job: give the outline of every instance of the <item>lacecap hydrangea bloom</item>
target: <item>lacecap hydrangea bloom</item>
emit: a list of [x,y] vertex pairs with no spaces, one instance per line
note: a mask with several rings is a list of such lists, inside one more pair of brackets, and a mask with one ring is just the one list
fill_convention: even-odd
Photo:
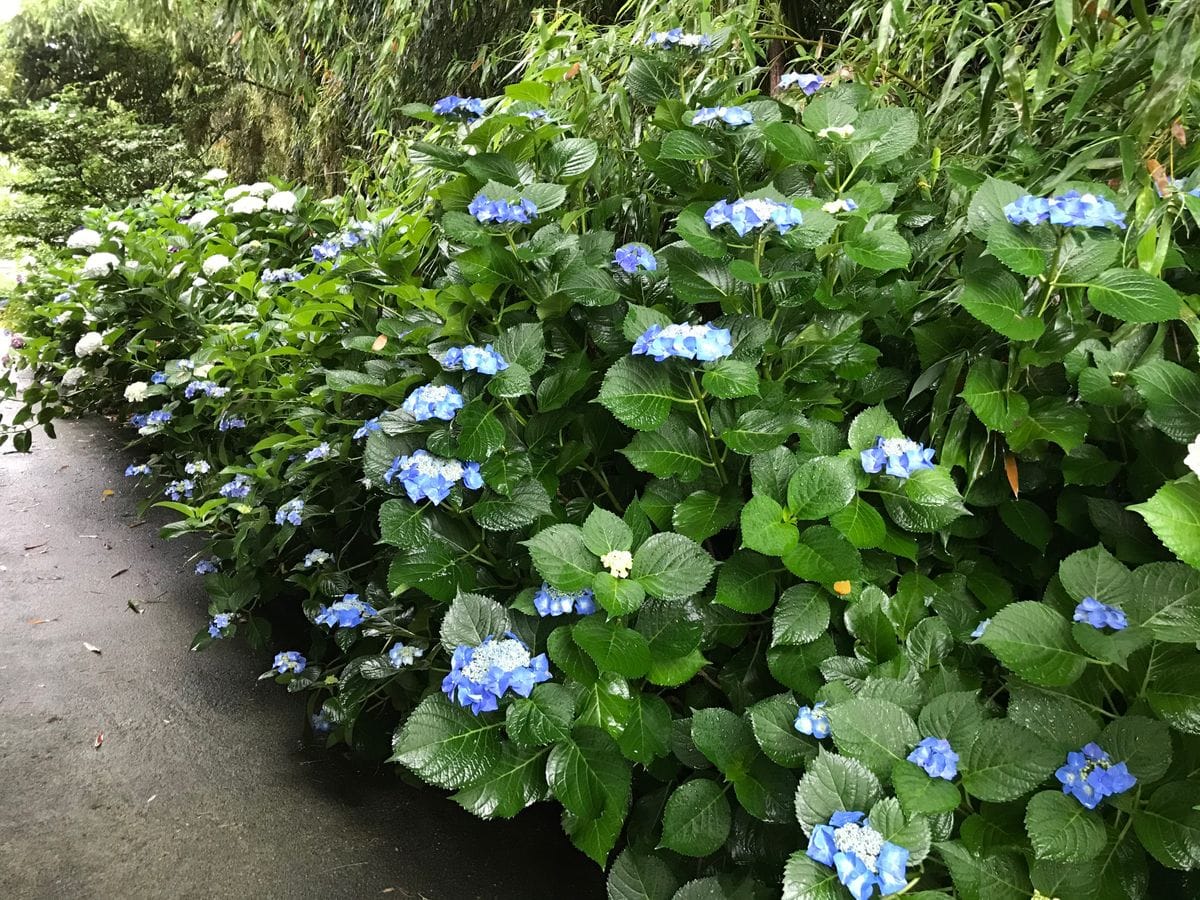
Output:
[[821,740],[827,738],[831,731],[831,725],[827,715],[823,710],[826,702],[818,702],[811,707],[807,706],[800,707],[794,722],[794,728],[797,732]]
[[306,453],[304,458],[306,462],[313,462],[327,457],[331,451],[331,446],[327,441],[322,443],[311,449]]
[[276,654],[273,664],[272,669],[279,674],[298,674],[304,671],[307,666],[307,659],[297,651],[284,651]]
[[72,250],[78,250],[91,251],[96,249],[100,244],[102,240],[101,234],[93,229],[85,228],[81,228],[71,234],[66,241],[66,248]]
[[657,271],[657,261],[650,248],[643,244],[635,243],[628,243],[615,250],[613,263],[626,273],[632,274],[638,270]]
[[905,480],[916,471],[934,468],[933,457],[936,451],[906,438],[885,438],[879,436],[874,447],[861,451],[860,456],[862,467],[865,473],[874,474],[884,470],[888,474]]
[[149,475],[151,474],[151,467],[147,464],[131,464],[126,469],[124,473],[126,477]]
[[216,557],[212,557],[198,560],[195,567],[195,574],[201,576],[211,574],[218,572],[220,560]]
[[395,479],[399,479],[410,499],[415,503],[426,498],[436,505],[441,503],[449,494],[454,485],[460,481],[468,488],[477,489],[484,486],[478,463],[444,459],[433,455],[422,448],[409,455],[395,458],[391,466],[384,474],[384,481],[389,484]]
[[390,664],[397,669],[413,665],[416,659],[422,657],[424,652],[422,648],[398,643],[389,648],[388,655]]
[[779,80],[779,89],[786,90],[797,86],[805,95],[810,96],[817,92],[826,83],[822,75],[811,73],[785,73]]
[[211,464],[205,460],[198,460],[187,463],[184,468],[186,473],[190,475],[205,474],[211,472]]
[[224,631],[228,628],[232,621],[232,614],[219,613],[213,616],[208,629],[210,637],[217,639],[224,637]]
[[313,261],[318,263],[330,260],[335,260],[342,253],[342,246],[337,239],[328,239],[313,246],[311,252]]
[[1124,761],[1114,764],[1108,754],[1095,743],[1089,743],[1079,751],[1068,752],[1067,763],[1056,771],[1056,777],[1063,786],[1063,793],[1073,796],[1087,809],[1095,809],[1104,798],[1125,792],[1134,786],[1137,780],[1129,771]]
[[1008,221],[1016,225],[1026,224],[1033,225],[1049,222],[1054,225],[1085,227],[1105,227],[1114,226],[1125,229],[1124,213],[1118,210],[1111,201],[1093,194],[1072,190],[1063,194],[1044,198],[1026,195],[1004,206],[1004,213]]
[[524,643],[509,632],[501,640],[489,635],[479,647],[459,645],[453,653],[451,671],[443,679],[442,690],[449,698],[470,709],[475,714],[498,709],[500,699],[509,691],[521,697],[528,697],[536,684],[547,681],[551,678],[547,657],[543,654],[533,657]]
[[146,425],[151,427],[164,425],[172,420],[173,414],[169,411],[165,409],[160,409],[150,412],[146,417]]
[[578,592],[571,593],[560,591],[544,582],[533,598],[534,606],[541,617],[551,617],[569,614],[573,612],[582,615],[587,615],[595,612],[596,608],[593,591],[586,588]]
[[493,375],[508,368],[508,363],[500,353],[490,343],[481,348],[473,345],[468,345],[461,348],[451,347],[446,351],[441,360],[444,367],[452,369],[459,368],[464,370],[480,372],[480,374]]
[[310,551],[304,558],[302,564],[302,568],[311,568],[315,566],[319,566],[331,560],[332,556],[327,551],[318,548]]
[[765,198],[739,199],[732,203],[722,200],[712,205],[705,214],[704,219],[712,231],[723,225],[730,225],[739,236],[743,237],[751,231],[773,224],[781,234],[786,234],[791,228],[801,225],[803,220],[800,210],[791,205]]
[[646,46],[661,49],[675,49],[706,50],[712,47],[713,41],[710,35],[686,33],[680,28],[675,28],[664,32],[652,31],[646,40]]
[[445,117],[452,117],[470,120],[482,117],[485,112],[482,99],[476,98],[466,98],[455,95],[449,95],[436,101],[432,106],[432,110],[435,114]]
[[1097,629],[1110,628],[1114,630],[1122,630],[1128,627],[1128,621],[1125,613],[1119,608],[1104,604],[1089,595],[1079,602],[1074,612],[1073,621],[1085,623]]
[[491,199],[481,192],[476,195],[468,206],[468,212],[482,224],[529,224],[538,211],[536,204],[525,198],[512,202],[504,198]]
[[219,494],[228,499],[243,499],[247,497],[251,490],[252,486],[252,479],[247,474],[237,474],[233,479],[222,486],[219,490]]
[[435,420],[452,421],[458,410],[463,409],[464,401],[462,395],[453,386],[428,384],[417,388],[406,398],[402,405],[402,409],[417,421]]
[[686,324],[672,324],[664,326],[656,324],[649,327],[635,342],[631,354],[652,356],[656,362],[661,362],[670,357],[711,362],[728,356],[733,352],[731,332],[727,329],[715,327],[709,324],[690,325]]
[[304,507],[304,501],[300,498],[293,498],[278,508],[274,520],[276,525],[282,525],[286,522],[295,526],[299,526],[302,521],[302,514]]
[[847,888],[855,900],[867,900],[877,887],[881,896],[893,894],[905,889],[909,850],[888,841],[870,825],[863,812],[839,811],[832,814],[828,824],[814,826],[806,852],[808,857],[824,865],[833,867],[841,884]]
[[328,606],[321,605],[315,620],[317,624],[323,624],[333,628],[341,627],[345,628],[356,627],[368,617],[377,615],[377,611],[369,604],[359,599],[359,595],[355,593],[346,593],[340,600]]
[[177,502],[183,499],[192,499],[195,485],[191,479],[181,479],[169,482],[166,486],[163,493],[171,500]]
[[363,422],[353,434],[353,439],[358,440],[367,437],[370,433],[380,431],[381,425],[378,417],[374,417]]
[[217,383],[207,380],[192,380],[185,387],[184,393],[185,399],[192,400],[197,396],[202,394],[211,398],[221,398],[229,394],[229,389],[216,384]]
[[737,106],[728,107],[720,106],[714,107],[699,108],[693,112],[691,122],[694,126],[719,121],[734,128],[752,124],[754,120],[751,112],[743,107]]
[[921,767],[930,777],[951,780],[956,776],[959,757],[946,739],[930,736],[920,741],[915,749],[908,755],[907,760]]

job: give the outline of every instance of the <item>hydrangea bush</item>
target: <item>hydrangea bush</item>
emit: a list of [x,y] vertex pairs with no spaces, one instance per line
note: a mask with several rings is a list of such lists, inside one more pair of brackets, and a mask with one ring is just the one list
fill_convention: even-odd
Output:
[[[1020,183],[926,147],[917,115],[853,73],[798,64],[771,98],[735,47],[746,35],[647,29],[619,66],[576,79],[567,65],[533,72],[498,98],[459,98],[404,109],[425,130],[410,145],[414,192],[376,205],[315,202],[303,188],[211,182],[87,218],[60,265],[28,281],[24,347],[9,352],[36,375],[13,426],[49,423],[65,409],[107,411],[122,420],[143,460],[126,473],[154,481],[180,519],[166,531],[207,535],[202,571],[212,604],[195,645],[242,636],[263,652],[265,676],[308,695],[314,732],[369,751],[392,729],[391,759],[481,817],[507,817],[552,798],[575,845],[608,871],[612,898],[949,896],[975,898],[1184,896],[1177,872],[1200,866],[1200,479],[1186,445],[1200,434],[1200,382],[1186,224],[1199,208],[1182,192],[1163,197],[1134,169],[1123,183]],[[309,622],[305,646],[277,646],[265,610]]]

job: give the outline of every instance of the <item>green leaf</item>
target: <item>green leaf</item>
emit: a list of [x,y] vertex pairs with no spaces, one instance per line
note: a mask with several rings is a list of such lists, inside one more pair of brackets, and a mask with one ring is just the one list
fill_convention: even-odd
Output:
[[635,693],[630,704],[628,717],[625,726],[617,740],[620,748],[627,758],[648,766],[656,759],[669,754],[669,739],[672,718],[670,708],[662,698],[655,694]]
[[829,602],[819,588],[813,585],[804,584],[791,587],[781,596],[773,618],[772,646],[783,644],[800,645],[810,643],[826,632],[830,619]]
[[894,703],[875,699],[855,699],[831,705],[827,710],[831,725],[833,737],[840,751],[861,761],[877,774],[890,772],[897,761],[903,760],[909,751],[921,739],[916,726],[909,714]]
[[633,542],[633,536],[630,528],[618,515],[596,506],[582,525],[582,537],[587,549],[599,558],[614,550],[631,550]]
[[1008,668],[1028,681],[1045,686],[1063,686],[1074,683],[1086,668],[1087,660],[1077,650],[1071,635],[1070,623],[1052,608],[1039,602],[1025,601],[1007,605],[994,616],[980,640]]
[[965,271],[962,291],[958,301],[972,316],[1002,335],[1014,341],[1030,341],[1040,337],[1045,329],[1045,323],[1037,316],[1024,316],[1022,312],[1025,302],[1023,293],[1015,278],[1006,270],[984,259]]
[[625,78],[625,84],[631,96],[642,103],[653,107],[660,101],[673,97],[678,98],[679,88],[674,76],[674,67],[662,61],[641,56],[633,61]]
[[793,124],[784,122],[777,122],[764,126],[763,131],[772,148],[786,161],[792,163],[812,163],[822,159],[822,154],[812,136],[805,130]]
[[702,380],[703,388],[713,396],[724,399],[731,399],[758,395],[759,378],[756,367],[750,362],[726,358],[719,361],[705,371]]
[[496,417],[494,411],[484,401],[473,401],[457,414],[456,423],[461,430],[458,441],[460,455],[467,460],[484,461],[502,447],[504,442],[504,428]]
[[600,566],[597,557],[588,550],[581,530],[578,526],[559,524],[543,530],[528,540],[523,542],[528,548],[535,567],[545,581],[562,591],[576,592],[592,586],[593,578]]
[[686,303],[696,305],[708,303],[719,304],[736,304],[745,288],[735,282],[725,264],[704,256],[689,248],[676,245],[660,252],[668,265],[670,286],[680,300]]
[[1061,753],[1039,740],[1032,732],[1006,720],[990,719],[981,724],[976,740],[962,756],[960,767],[964,789],[970,794],[984,801],[1003,802],[1016,799],[1039,785],[1062,764]]
[[782,444],[792,429],[788,421],[776,414],[762,409],[752,409],[741,415],[733,426],[723,430],[720,435],[721,440],[736,453],[744,455],[751,455],[772,449]]
[[1164,484],[1148,501],[1128,507],[1132,511],[1139,513],[1162,543],[1181,560],[1196,568],[1200,568],[1200,480],[1190,477],[1183,480]]
[[843,580],[855,580],[861,572],[862,561],[857,549],[837,531],[827,526],[811,526],[800,535],[799,543],[786,552],[782,558],[787,569],[801,579],[827,584]]
[[546,489],[537,479],[531,477],[523,479],[512,486],[509,497],[486,495],[471,507],[471,515],[483,529],[490,531],[512,531],[531,524],[538,518],[552,513],[551,501]]
[[659,152],[659,158],[666,159],[688,161],[697,161],[711,159],[720,155],[720,150],[713,142],[690,130],[676,130],[668,133],[662,141]]
[[529,748],[542,746],[568,739],[576,708],[574,699],[568,687],[551,682],[547,682],[536,686],[529,698],[518,698],[507,708],[505,725],[508,736],[519,745]]
[[700,592],[709,582],[715,565],[714,561],[697,543],[682,535],[671,533],[654,534],[640,546],[634,555],[631,577],[639,583],[649,596],[665,599],[684,598]]
[[390,499],[383,503],[379,510],[380,541],[402,549],[414,549],[424,544],[429,540],[430,532],[427,515],[423,507],[397,499]]
[[1073,553],[1060,564],[1059,577],[1069,597],[1077,603],[1085,597],[1092,597],[1104,603],[1121,606],[1134,595],[1134,581],[1128,569],[1107,551],[1101,544],[1093,548]]
[[886,526],[880,513],[868,502],[857,495],[846,508],[829,515],[829,523],[841,533],[858,549],[867,549],[881,547],[886,537]]
[[649,670],[651,659],[649,645],[641,634],[614,621],[605,621],[599,616],[587,616],[573,626],[572,635],[575,642],[594,660],[601,671],[610,671],[629,677],[642,677]]
[[1193,780],[1164,785],[1154,792],[1146,806],[1134,814],[1134,829],[1143,846],[1158,862],[1172,869],[1193,870],[1200,867],[1200,787]]
[[644,357],[622,356],[606,373],[598,397],[599,402],[624,424],[640,431],[651,431],[660,427],[667,420],[675,395],[672,390],[671,380],[664,367]]
[[532,183],[521,186],[520,195],[522,199],[528,199],[536,205],[539,215],[543,215],[559,207],[566,201],[566,189],[562,185],[546,183]]
[[595,575],[592,586],[597,603],[611,615],[624,615],[635,611],[640,608],[645,598],[645,591],[638,582],[626,578],[618,579],[605,570]]
[[590,171],[598,159],[598,147],[595,141],[584,138],[564,138],[552,144],[547,155],[547,176],[556,179],[572,179],[583,175]]
[[898,159],[915,146],[919,137],[919,130],[916,112],[910,109],[891,107],[884,107],[862,111],[855,121],[856,132],[849,148],[852,162],[856,165],[868,164],[874,167]]
[[1068,453],[1083,444],[1089,424],[1089,417],[1087,411],[1071,404],[1063,398],[1052,396],[1040,396],[1030,404],[1029,413],[1008,436],[1008,443],[1012,450],[1020,453],[1036,441],[1049,441],[1057,444]]
[[482,818],[510,818],[534,803],[546,799],[548,793],[545,774],[545,750],[521,750],[510,743],[502,746],[500,759],[487,774],[453,795],[452,799],[465,809]]
[[855,477],[850,467],[850,461],[840,457],[817,457],[802,464],[788,482],[787,500],[789,511],[795,519],[806,520],[819,519],[841,510],[848,506],[855,496]]
[[988,177],[975,193],[969,205],[967,217],[967,224],[971,232],[982,240],[987,238],[992,228],[999,222],[1007,222],[1004,212],[1004,207],[1027,193],[1023,188],[1013,183]]
[[1052,534],[1052,525],[1048,515],[1038,506],[1030,501],[1017,499],[1004,502],[998,508],[1000,518],[1015,536],[1045,553]]
[[935,845],[951,874],[957,896],[963,900],[1028,900],[1032,896],[1026,865],[1022,857],[1014,853],[1001,851],[994,851],[977,854],[970,851],[959,842],[943,842]]
[[1179,317],[1181,301],[1175,291],[1161,280],[1138,269],[1117,268],[1107,270],[1099,274],[1088,287],[1088,300],[1096,310],[1124,322],[1145,323],[1165,322]]
[[609,873],[607,881],[608,900],[671,900],[680,884],[666,862],[658,856],[626,848],[618,857]]
[[686,856],[703,857],[715,852],[723,845],[729,834],[731,823],[730,807],[723,788],[711,779],[697,778],[684,784],[672,793],[665,806],[661,846]]
[[987,244],[988,252],[1011,270],[1024,276],[1031,277],[1044,274],[1055,245],[1051,229],[1045,228],[1017,227],[1006,220],[1001,220],[991,226],[987,234]]
[[661,478],[677,477],[684,482],[694,481],[699,476],[702,467],[711,466],[704,440],[676,417],[672,417],[656,431],[644,431],[638,433],[628,447],[621,451],[636,468]]
[[479,594],[460,592],[453,601],[442,622],[440,636],[443,647],[452,652],[459,645],[480,646],[488,636],[500,636],[511,629],[507,611],[499,603]]
[[416,708],[394,736],[392,761],[401,762],[429,784],[448,789],[459,789],[477,781],[499,763],[501,756],[499,729],[502,723],[473,715],[470,711],[453,703],[440,692],[426,697]]
[[807,103],[802,115],[803,126],[811,132],[816,133],[827,128],[838,127],[854,123],[859,112],[852,106],[828,94],[819,94]]
[[796,810],[799,823],[807,829],[819,824],[826,824],[833,813],[840,810],[867,810],[882,796],[878,778],[858,760],[829,753],[821,748],[816,759],[807,769],[798,786],[796,796]]
[[725,243],[718,235],[714,234],[703,217],[709,206],[709,203],[694,203],[682,210],[677,218],[674,230],[696,251],[705,257],[716,259],[724,257],[727,251]]
[[845,254],[857,264],[880,272],[909,267],[912,258],[911,249],[902,236],[894,230],[888,228],[862,232],[849,240],[844,246]]
[[1005,386],[1004,369],[1000,363],[991,359],[982,359],[972,365],[965,380],[961,396],[984,425],[994,431],[1007,432],[1013,429],[1018,421],[1028,416],[1029,404],[1020,394],[1009,391]]
[[706,491],[699,491],[689,495],[676,506],[673,513],[672,523],[676,531],[698,542],[705,540],[721,531],[736,518],[740,501],[731,495],[719,495]]
[[1178,442],[1191,442],[1200,432],[1200,374],[1168,361],[1156,359],[1138,366],[1131,373],[1134,384],[1147,405],[1147,415],[1153,425]]
[[774,603],[777,577],[777,571],[769,560],[752,551],[738,550],[720,567],[714,601],[742,613],[759,613],[769,608]]
[[903,432],[893,416],[881,405],[866,409],[857,415],[850,425],[848,441],[851,450],[860,451],[876,446],[878,437],[890,438],[903,436]]
[[1025,815],[1025,825],[1036,858],[1068,862],[1081,862],[1094,859],[1107,845],[1107,834],[1103,820],[1098,813],[1087,809],[1074,798],[1059,791],[1043,791],[1033,796],[1028,803]]
[[806,855],[805,851],[800,850],[790,856],[784,870],[782,900],[842,900],[846,892],[839,883],[836,870],[817,862]]
[[1137,715],[1126,715],[1109,723],[1097,739],[1097,743],[1106,750],[1114,761],[1127,763],[1128,769],[1143,787],[1150,785],[1167,773],[1172,760],[1172,741],[1168,726],[1159,720]]
[[1169,562],[1165,563],[1152,563],[1138,567],[1132,574],[1134,588],[1124,606],[1132,623],[1148,629],[1157,640],[1166,642],[1193,643],[1200,642],[1200,571],[1180,563]]
[[629,769],[612,738],[601,730],[590,727],[577,727],[572,738],[560,742],[553,747],[547,760],[546,777],[555,796],[570,813],[585,818],[594,818],[599,816],[628,790]]
[[531,374],[538,372],[543,366],[545,358],[545,340],[542,326],[538,324],[527,323],[506,326],[494,343],[495,348],[508,363],[519,365]]
[[692,740],[697,749],[730,780],[736,780],[745,774],[753,760],[759,755],[749,723],[731,711],[723,708],[714,707],[692,711]]
[[1186,734],[1200,735],[1200,658],[1178,659],[1156,670],[1144,695],[1157,715],[1173,728]]
[[921,767],[905,760],[896,763],[892,771],[892,784],[897,798],[906,814],[911,815],[923,814],[928,815],[951,812],[958,807],[962,799],[958,786],[952,782],[944,779],[931,777]]
[[799,537],[799,533],[795,525],[790,522],[786,513],[782,506],[769,497],[755,495],[742,508],[740,523],[743,545],[751,549],[770,556],[781,556],[797,544]]
[[791,768],[803,767],[816,756],[816,750],[812,743],[805,741],[793,726],[799,706],[790,693],[784,693],[760,701],[750,708],[748,713],[754,738],[765,755],[777,764]]

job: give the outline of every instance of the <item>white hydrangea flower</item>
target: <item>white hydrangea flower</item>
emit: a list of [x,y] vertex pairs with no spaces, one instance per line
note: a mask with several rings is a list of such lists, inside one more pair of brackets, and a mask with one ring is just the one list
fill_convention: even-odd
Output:
[[121,234],[127,234],[130,229],[130,225],[122,221],[115,221],[108,224],[107,229],[108,231]]
[[226,202],[230,202],[250,193],[251,185],[241,184],[224,190],[223,198]]
[[201,210],[189,218],[186,223],[191,230],[198,231],[206,227],[215,219],[219,217],[220,213],[218,210]]
[[120,266],[120,259],[112,253],[103,252],[90,254],[85,261],[80,276],[86,279],[95,279],[104,277],[115,271]]
[[214,167],[209,170],[201,177],[200,181],[213,182],[223,181],[228,178],[228,172],[223,169]]
[[67,238],[66,245],[68,249],[91,251],[96,249],[100,244],[102,240],[100,233],[92,229],[86,228],[81,228],[74,232]]
[[63,375],[61,380],[62,386],[69,388],[74,388],[87,372],[82,367],[76,366],[67,370]]
[[133,403],[140,402],[148,396],[149,384],[143,381],[137,381],[129,384],[124,391],[124,398],[129,402]]
[[839,199],[827,202],[822,205],[822,211],[829,214],[836,214],[842,212],[852,212],[850,204],[844,199],[840,198]]
[[263,210],[266,206],[266,201],[259,197],[255,196],[245,196],[234,201],[229,207],[229,213],[235,215],[249,215],[257,213]]
[[1200,477],[1200,434],[1196,438],[1192,443],[1188,445],[1188,452],[1185,458],[1185,465],[1194,473]]
[[202,265],[203,273],[210,278],[214,277],[218,273],[228,267],[231,263],[230,259],[226,256],[222,254],[215,254],[205,259]]
[[193,371],[196,377],[201,379],[206,378],[214,367],[214,364],[210,363],[196,367]]
[[629,577],[633,559],[629,550],[613,550],[600,557],[600,564],[609,571],[614,578],[625,578]]
[[103,345],[103,337],[98,331],[90,331],[81,337],[77,342],[74,349],[75,355],[80,358],[87,357],[100,350]]
[[843,126],[829,126],[818,131],[818,137],[823,138],[827,138],[835,136],[844,140],[850,138],[855,132],[853,125],[847,124]]
[[55,324],[62,325],[69,321],[72,316],[72,310],[65,310],[56,316],[55,316],[53,320]]
[[268,182],[258,182],[249,185],[247,189],[250,194],[257,197],[265,197],[276,192],[277,188],[272,184]]
[[285,213],[291,213],[295,208],[297,201],[296,195],[290,191],[279,191],[271,196],[267,203],[267,207],[270,211]]
[[168,281],[175,278],[184,272],[185,264],[181,262],[176,265],[168,274]]

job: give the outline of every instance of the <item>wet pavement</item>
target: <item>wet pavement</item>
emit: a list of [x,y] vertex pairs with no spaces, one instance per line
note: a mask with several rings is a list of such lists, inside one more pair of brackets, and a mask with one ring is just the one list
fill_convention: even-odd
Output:
[[435,791],[406,785],[392,766],[360,766],[338,753],[315,751],[303,744],[304,701],[270,681],[255,681],[270,661],[235,640],[192,654],[188,643],[206,619],[205,600],[188,561],[193,546],[160,540],[156,529],[174,515],[157,509],[139,526],[137,489],[121,475],[129,461],[112,427],[94,420],[58,424],[58,441],[36,436],[32,455],[0,448],[0,898],[139,900],[143,898],[392,898],[586,899],[604,897],[602,873],[563,837],[555,806],[545,803],[507,822],[481,822]]

